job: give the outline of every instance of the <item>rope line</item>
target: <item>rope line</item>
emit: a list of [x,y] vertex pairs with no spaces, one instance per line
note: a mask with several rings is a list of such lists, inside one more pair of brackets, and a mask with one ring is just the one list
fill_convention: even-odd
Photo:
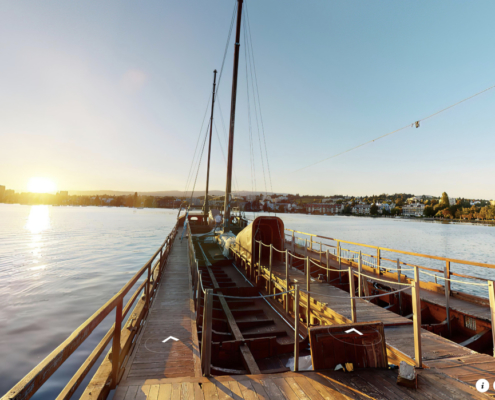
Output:
[[244,299],[266,298],[273,297],[289,293],[294,292],[294,288],[293,290],[291,290],[279,293],[276,294],[263,296],[264,295],[258,296],[245,297],[239,296],[231,296],[220,294],[213,293],[213,296],[229,298]]
[[463,284],[470,285],[479,286],[488,287],[488,284],[486,283],[480,283],[468,282],[456,280],[451,279],[447,278],[437,275],[432,274],[422,271],[421,271],[422,273],[438,278],[449,281]]
[[387,280],[381,279],[374,277],[372,277],[362,273],[363,272],[356,271],[355,273],[358,275],[374,280],[375,280],[383,282],[390,284],[396,284],[404,286],[412,287],[412,284],[407,283],[391,282]]
[[382,294],[376,295],[358,297],[342,296],[335,296],[322,294],[320,293],[312,292],[301,289],[299,290],[302,292],[311,294],[313,298],[316,298],[316,296],[321,296],[334,298],[351,299],[364,299],[380,297],[401,292],[410,289],[410,287],[405,288],[401,289],[391,292],[387,292]]
[[292,172],[298,172],[305,169],[313,166],[328,160],[339,156],[352,151],[366,145],[398,132],[411,127],[415,125],[419,128],[419,123],[435,116],[466,101],[471,99],[494,88],[495,88],[495,84],[479,92],[460,101],[430,115],[426,117],[413,122],[403,127],[383,135],[351,148],[316,162],[308,165],[297,170]]

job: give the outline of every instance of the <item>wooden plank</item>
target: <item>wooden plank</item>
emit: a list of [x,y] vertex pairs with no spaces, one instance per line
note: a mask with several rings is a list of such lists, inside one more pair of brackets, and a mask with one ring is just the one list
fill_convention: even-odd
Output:
[[193,383],[194,393],[195,397],[195,400],[204,400],[204,395],[202,389],[198,383]]
[[236,399],[244,399],[241,390],[237,381],[229,381],[228,384],[230,389],[234,395],[233,397]]
[[209,382],[203,384],[203,391],[205,400],[219,400],[217,389],[215,384],[211,382]]
[[265,389],[260,383],[254,380],[250,383],[252,383],[254,390],[255,390],[259,400],[269,400],[270,398]]
[[301,377],[290,378],[286,378],[289,383],[289,379],[293,379],[310,399],[313,400],[324,400],[324,398],[315,388],[308,380],[305,376],[301,376]]
[[158,396],[160,387],[160,385],[156,384],[155,385],[151,385],[151,387],[149,393],[148,400],[158,400]]
[[[227,302],[223,296],[221,291],[216,291],[223,310],[227,319],[229,328],[231,332],[234,336],[236,340],[243,340],[243,336],[228,305]],[[259,374],[260,372],[259,368],[248,346],[243,344],[240,348],[244,363],[247,370],[252,374]],[[207,269],[212,282],[215,289],[219,289],[220,287],[217,282],[214,273],[208,265]]]
[[299,399],[306,400],[311,400],[301,388],[295,380],[294,378],[285,378],[286,383],[287,383]]
[[172,385],[171,400],[181,400],[181,390],[182,388],[181,383],[173,383]]
[[135,400],[137,394],[140,387],[138,386],[130,386],[127,391],[124,400]]
[[142,385],[138,390],[136,395],[135,400],[144,400],[148,399],[148,397],[151,387],[150,385]]
[[223,383],[215,380],[215,382],[214,382],[217,387],[217,393],[219,400],[229,400],[233,399],[233,394],[228,384],[228,382]]
[[238,381],[239,387],[243,396],[244,400],[257,400],[258,398],[255,390],[250,380],[241,380],[243,381]]
[[184,382],[182,383],[181,398],[183,400],[187,400],[194,399],[195,396],[193,384],[190,382]]
[[113,399],[114,400],[123,400],[125,397],[128,387],[118,387],[115,391],[115,393]]
[[172,384],[168,383],[164,384],[160,384],[159,387],[159,391],[158,400],[170,400],[171,398],[172,388]]
[[286,400],[286,399],[276,384],[270,379],[261,379],[260,382],[263,386],[270,399],[277,400]]

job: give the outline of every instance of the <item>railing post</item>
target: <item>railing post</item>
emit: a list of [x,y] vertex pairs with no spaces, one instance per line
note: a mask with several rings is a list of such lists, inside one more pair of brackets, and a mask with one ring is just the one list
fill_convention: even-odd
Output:
[[[285,250],[285,260],[286,280],[286,291],[289,291],[290,289],[289,269],[289,254],[288,250]],[[289,313],[289,306],[290,296],[288,292],[285,296],[286,297],[286,301],[285,308],[287,313]]]
[[322,262],[322,243],[320,240],[320,248],[319,261],[321,265]]
[[310,250],[313,251],[313,236],[310,236]]
[[211,350],[212,328],[212,313],[213,297],[213,293],[212,289],[207,289],[205,295],[203,314],[202,340],[201,353],[201,360],[203,368],[203,376],[210,376],[211,360]]
[[358,276],[358,296],[361,297],[362,297],[362,280],[361,276],[362,272],[362,255],[361,251],[359,251],[358,268],[359,275]]
[[414,333],[415,355],[416,366],[420,368],[422,367],[422,354],[421,331],[421,306],[419,286],[419,273],[418,268],[416,265],[414,268],[414,277],[415,277],[412,289],[411,297],[413,309],[413,325]]
[[[296,249],[295,238],[295,234],[296,233],[292,232],[292,253],[293,255],[296,254],[295,249]],[[291,257],[290,268],[292,268],[293,267],[294,257]]]
[[269,264],[269,276],[268,293],[271,294],[272,285],[272,270],[273,252],[273,246],[274,245],[270,244]]
[[[401,268],[399,258],[397,260],[397,267],[398,279],[398,283],[401,283]],[[399,315],[402,315],[402,292],[400,292],[398,293],[399,303]]]
[[145,306],[149,311],[150,299],[150,287],[151,278],[150,280],[151,274],[151,267],[152,263],[149,264],[148,269],[147,281],[145,287],[146,292],[145,297]]
[[308,240],[306,237],[305,242],[305,254],[304,254],[307,258],[308,254]]
[[294,343],[294,372],[298,371],[299,359],[299,286],[297,283],[294,287],[295,292],[294,297],[295,295],[294,302],[294,319],[295,317],[294,326],[294,336],[295,334]]
[[352,267],[349,267],[348,272],[349,283],[349,287],[351,310],[351,319],[353,323],[357,322],[356,313],[355,293],[354,277],[352,269]]
[[377,256],[376,267],[379,271],[380,267],[380,261],[381,255],[380,248],[377,248]]
[[445,291],[446,309],[447,324],[448,328],[449,336],[451,335],[451,329],[450,312],[449,301],[451,288],[450,281],[450,269],[450,261],[446,261],[446,265],[444,271],[444,275],[445,279],[444,284]]
[[257,274],[258,278],[256,281],[257,284],[260,281],[261,271],[262,252],[262,243],[260,239],[259,244],[259,254],[258,267]]
[[329,259],[329,250],[327,247],[326,254],[326,264],[327,272],[326,270],[327,279],[327,283],[330,283],[330,277],[329,264],[330,266]]
[[310,293],[310,275],[311,277],[310,270],[310,261],[309,257],[306,257],[306,281],[307,301],[307,324],[308,332],[309,334],[309,329],[311,322],[311,297],[309,291]]
[[492,336],[493,341],[494,345],[493,355],[495,358],[495,304],[495,282],[493,281],[488,281],[489,298],[490,310],[491,314]]
[[115,325],[113,337],[112,350],[112,360],[111,389],[115,389],[117,382],[119,374],[120,366],[121,334],[122,316],[123,302],[123,298],[121,298],[117,304],[116,308]]
[[201,274],[198,272],[197,286],[196,291],[196,312],[199,313],[200,306],[201,292],[202,294],[201,283]]
[[[341,242],[337,241],[337,250],[338,262],[339,270],[343,269],[342,268],[341,261],[341,250],[340,243]],[[339,272],[339,283],[342,284],[342,274],[343,273]]]

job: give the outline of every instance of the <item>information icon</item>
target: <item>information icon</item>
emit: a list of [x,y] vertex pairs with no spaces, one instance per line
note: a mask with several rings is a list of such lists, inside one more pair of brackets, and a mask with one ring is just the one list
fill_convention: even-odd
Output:
[[476,383],[476,389],[480,392],[484,393],[484,392],[488,391],[489,387],[489,384],[487,380],[485,379],[479,379]]

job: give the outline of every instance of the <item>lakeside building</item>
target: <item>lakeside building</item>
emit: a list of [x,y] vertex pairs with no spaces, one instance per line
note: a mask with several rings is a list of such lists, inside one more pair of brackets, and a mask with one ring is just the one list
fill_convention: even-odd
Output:
[[413,204],[404,205],[402,208],[402,215],[405,216],[412,216],[419,217],[423,216],[425,207],[425,205],[420,203],[411,203]]
[[311,212],[330,213],[335,214],[343,212],[344,206],[345,205],[339,204],[317,203],[310,203],[305,205],[306,209],[307,212]]
[[352,209],[352,213],[355,214],[360,214],[369,215],[370,213],[370,211],[371,205],[367,204],[356,204]]
[[391,210],[395,207],[395,203],[387,204],[389,203],[377,203],[376,205],[378,208],[378,212],[379,214],[383,214],[384,211],[391,212]]

